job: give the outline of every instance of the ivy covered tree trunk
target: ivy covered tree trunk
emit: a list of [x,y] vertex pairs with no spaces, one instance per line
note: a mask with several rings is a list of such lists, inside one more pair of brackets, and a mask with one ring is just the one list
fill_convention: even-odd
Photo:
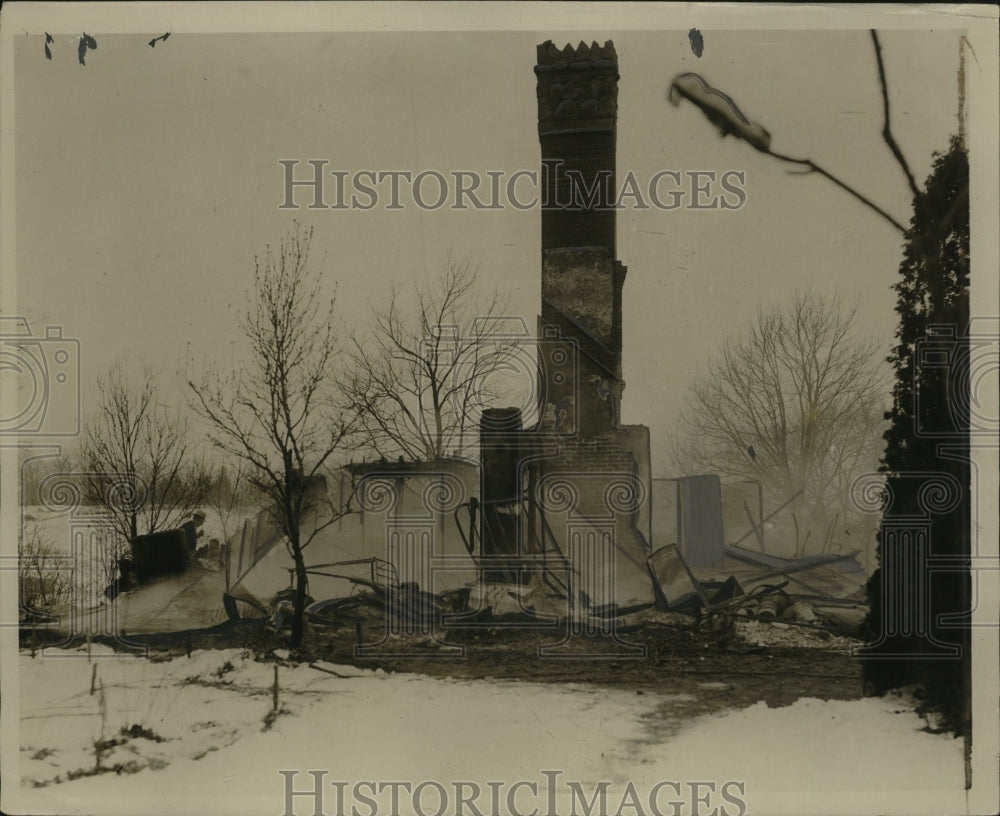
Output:
[[891,357],[897,375],[882,467],[887,477],[878,551],[879,566],[867,585],[871,611],[867,622],[864,675],[868,692],[877,694],[912,683],[923,689],[929,705],[943,713],[950,729],[969,736],[971,724],[970,627],[962,615],[970,610],[971,495],[969,452],[969,165],[965,147],[954,137],[947,153],[938,154],[924,190],[916,198],[896,291],[899,322]]

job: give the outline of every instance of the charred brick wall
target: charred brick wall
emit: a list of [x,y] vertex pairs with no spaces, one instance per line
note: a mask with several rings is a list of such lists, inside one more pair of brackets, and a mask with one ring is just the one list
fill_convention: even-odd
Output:
[[[650,498],[648,488],[649,482],[648,431],[640,425],[587,438],[579,437],[560,441],[555,454],[539,462],[538,503],[561,551],[571,559],[578,579],[585,590],[592,605],[616,604],[624,606],[651,601],[651,588],[644,562],[649,553],[648,532]],[[588,537],[593,540],[581,549],[580,542]],[[602,557],[593,558],[599,550]],[[603,546],[595,546],[595,538]]]
[[559,460],[561,465],[571,471],[593,472],[632,473],[635,468],[635,460],[631,453],[620,444],[614,436],[609,434],[586,438],[568,439],[559,444]]

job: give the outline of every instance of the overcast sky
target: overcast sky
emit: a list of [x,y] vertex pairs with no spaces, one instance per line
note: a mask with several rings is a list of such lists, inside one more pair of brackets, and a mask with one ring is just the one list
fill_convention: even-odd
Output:
[[[905,224],[911,200],[904,176],[881,138],[882,106],[873,47],[863,19],[854,30],[770,30],[746,16],[726,19],[689,9],[644,28],[634,14],[580,31],[580,18],[567,13],[563,27],[503,30],[447,32],[187,33],[175,8],[144,10],[145,27],[68,23],[54,6],[14,36],[17,311],[29,317],[36,334],[55,323],[80,342],[85,405],[95,376],[122,352],[163,365],[169,382],[183,356],[225,362],[240,353],[235,326],[257,254],[288,231],[294,218],[315,229],[314,261],[321,261],[349,330],[361,330],[368,303],[382,301],[390,287],[437,273],[449,253],[477,262],[487,280],[511,292],[512,310],[532,326],[540,307],[540,210],[424,211],[282,209],[284,160],[328,160],[328,170],[503,171],[539,169],[534,72],[536,43],[614,40],[619,57],[618,179],[631,170],[642,184],[660,170],[745,172],[746,205],[737,210],[622,210],[618,217],[618,257],[629,269],[624,294],[624,421],[651,426],[655,475],[663,475],[662,448],[692,379],[724,337],[745,329],[758,307],[787,301],[795,291],[812,289],[861,296],[863,328],[889,345],[895,326],[893,284],[900,259],[901,233],[815,173],[807,178],[734,138],[723,139],[692,104],[665,101],[671,78],[695,70],[770,131],[774,151],[813,160],[859,189]],[[917,30],[881,30],[895,135],[920,184],[957,127],[959,35],[955,21],[928,18]],[[99,43],[77,64],[78,27]],[[509,9],[510,29],[531,26],[526,6]],[[701,58],[693,53],[687,31],[697,25],[705,41]],[[45,30],[53,34],[51,62],[43,55]],[[150,38],[170,30],[172,37],[149,48]]]

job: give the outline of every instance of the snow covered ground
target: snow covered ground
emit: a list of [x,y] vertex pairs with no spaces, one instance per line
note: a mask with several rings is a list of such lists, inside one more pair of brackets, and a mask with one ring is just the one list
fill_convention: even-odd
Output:
[[[395,790],[399,814],[554,814],[593,814],[739,816],[746,814],[966,813],[961,740],[926,732],[912,700],[899,696],[846,702],[801,699],[789,707],[772,709],[763,704],[696,718],[684,714],[695,698],[570,685],[437,679],[341,666],[278,666],[278,716],[272,716],[274,665],[249,660],[241,650],[201,651],[165,662],[110,657],[108,650],[95,646],[91,658],[84,649],[20,656],[20,749],[5,756],[4,811],[12,813],[285,814],[390,814]],[[313,791],[318,777],[322,799],[288,792]],[[725,693],[719,684],[705,683],[704,695]],[[12,795],[18,773],[23,781],[16,802]]]
[[[20,734],[5,730],[3,810],[10,813],[181,814],[436,814],[440,816],[535,815],[742,816],[746,814],[967,813],[961,741],[928,732],[911,699],[897,696],[846,702],[802,699],[787,708],[771,709],[764,704],[697,717],[694,697],[568,685],[437,679],[341,666],[279,666],[278,714],[273,714],[274,665],[255,662],[240,650],[204,651],[165,662],[123,658],[95,645],[92,652],[48,650],[43,657],[20,653]],[[68,552],[68,518],[63,514],[35,512],[33,516],[56,551]],[[699,695],[725,695],[726,683],[703,683]],[[288,794],[313,789],[316,770],[322,796]]]
[[[72,513],[39,506],[27,506],[22,509],[25,535],[46,550],[46,573],[66,576],[71,591],[63,595],[57,603],[46,606],[46,610],[65,618],[98,619],[90,624],[93,631],[119,631],[123,628],[132,633],[176,630],[198,625],[210,625],[225,619],[221,601],[225,578],[221,569],[212,574],[197,567],[183,579],[170,577],[160,580],[155,587],[148,585],[140,595],[120,598],[115,607],[109,604],[103,592],[117,573],[116,560],[110,557],[110,538],[95,532],[104,529],[95,515],[74,520]],[[242,529],[243,520],[256,509],[234,510],[224,522],[218,510],[205,506],[202,511],[206,514],[202,541],[206,542],[213,538],[224,540],[224,529],[232,536]],[[211,596],[211,608],[193,609],[177,603],[177,597],[185,588],[185,584],[193,581],[212,586],[188,596]],[[113,619],[115,625],[109,629],[105,624]]]

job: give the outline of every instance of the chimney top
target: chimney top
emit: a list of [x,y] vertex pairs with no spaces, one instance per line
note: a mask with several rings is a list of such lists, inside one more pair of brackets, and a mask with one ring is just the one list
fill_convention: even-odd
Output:
[[617,68],[617,54],[612,40],[607,40],[602,47],[595,40],[588,46],[583,40],[574,48],[571,44],[567,44],[561,49],[557,48],[553,42],[549,40],[537,46],[537,62],[536,71],[561,70],[568,68],[582,69],[587,68]]

